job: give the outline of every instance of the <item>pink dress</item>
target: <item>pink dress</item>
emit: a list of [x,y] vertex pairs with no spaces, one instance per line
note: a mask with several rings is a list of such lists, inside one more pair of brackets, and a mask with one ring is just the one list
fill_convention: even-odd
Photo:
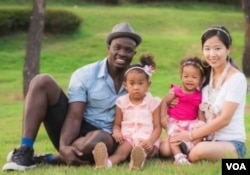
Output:
[[[129,99],[129,94],[125,95],[118,98],[116,104],[119,108],[121,108],[123,115],[123,117],[121,125],[121,132],[123,136],[133,147],[139,143],[140,141],[149,139],[153,131],[153,111],[160,105],[161,101],[161,99],[157,97],[152,97],[150,93],[147,93],[142,103],[137,105],[131,103]],[[158,148],[159,148],[160,140],[160,136],[159,139],[153,144]]]
[[171,89],[174,94],[178,99],[178,103],[174,106],[167,109],[167,113],[169,117],[168,127],[168,131],[167,132],[169,136],[177,132],[176,129],[181,128],[186,130],[190,130],[203,126],[205,123],[202,121],[197,120],[199,106],[201,102],[202,94],[201,96],[201,91],[197,90],[193,93],[190,94],[184,93],[180,87],[172,84]]

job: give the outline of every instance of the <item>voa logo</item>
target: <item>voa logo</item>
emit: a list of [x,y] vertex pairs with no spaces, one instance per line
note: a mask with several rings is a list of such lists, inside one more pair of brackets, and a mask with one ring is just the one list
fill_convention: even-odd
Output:
[[234,174],[241,175],[250,175],[250,159],[222,159],[222,175],[236,175]]
[[245,170],[246,171],[247,170],[245,164],[243,163],[226,163],[227,170]]

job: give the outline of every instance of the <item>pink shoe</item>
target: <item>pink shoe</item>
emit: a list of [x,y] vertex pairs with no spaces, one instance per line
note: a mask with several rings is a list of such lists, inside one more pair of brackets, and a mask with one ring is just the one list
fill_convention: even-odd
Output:
[[100,143],[97,143],[92,152],[93,154],[93,155],[95,162],[95,167],[98,168],[106,168],[107,166],[108,158],[108,154],[106,145],[102,142],[98,142]]
[[146,154],[143,147],[138,145],[139,146],[135,146],[132,150],[131,154],[131,158],[129,166],[131,170],[139,170],[143,168],[146,158]]
[[191,164],[187,158],[187,156],[183,154],[181,154],[177,157],[179,158],[175,158],[174,164],[179,165],[191,165]]

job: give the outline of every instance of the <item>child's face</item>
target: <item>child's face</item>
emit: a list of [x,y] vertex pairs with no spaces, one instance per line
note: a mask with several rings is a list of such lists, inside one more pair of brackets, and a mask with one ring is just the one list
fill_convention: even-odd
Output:
[[147,77],[145,73],[141,72],[138,72],[137,70],[133,70],[129,72],[128,72],[126,76],[126,82],[125,80],[124,85],[128,92],[131,98],[135,100],[139,100],[144,98],[146,92],[147,92],[150,85],[150,82]]
[[200,86],[201,80],[202,79],[201,72],[198,67],[197,67],[193,65],[185,65],[182,69],[181,79],[182,83],[182,85],[185,91],[190,92],[194,91],[195,90]]

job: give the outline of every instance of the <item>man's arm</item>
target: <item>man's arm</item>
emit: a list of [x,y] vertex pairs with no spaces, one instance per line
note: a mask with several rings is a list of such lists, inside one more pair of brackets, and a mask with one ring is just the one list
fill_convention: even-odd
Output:
[[60,142],[59,150],[61,155],[68,165],[69,164],[81,164],[82,162],[79,158],[82,154],[78,149],[70,145],[76,140],[79,134],[83,118],[83,115],[85,107],[85,103],[81,102],[73,102],[69,104],[68,112],[61,131]]

